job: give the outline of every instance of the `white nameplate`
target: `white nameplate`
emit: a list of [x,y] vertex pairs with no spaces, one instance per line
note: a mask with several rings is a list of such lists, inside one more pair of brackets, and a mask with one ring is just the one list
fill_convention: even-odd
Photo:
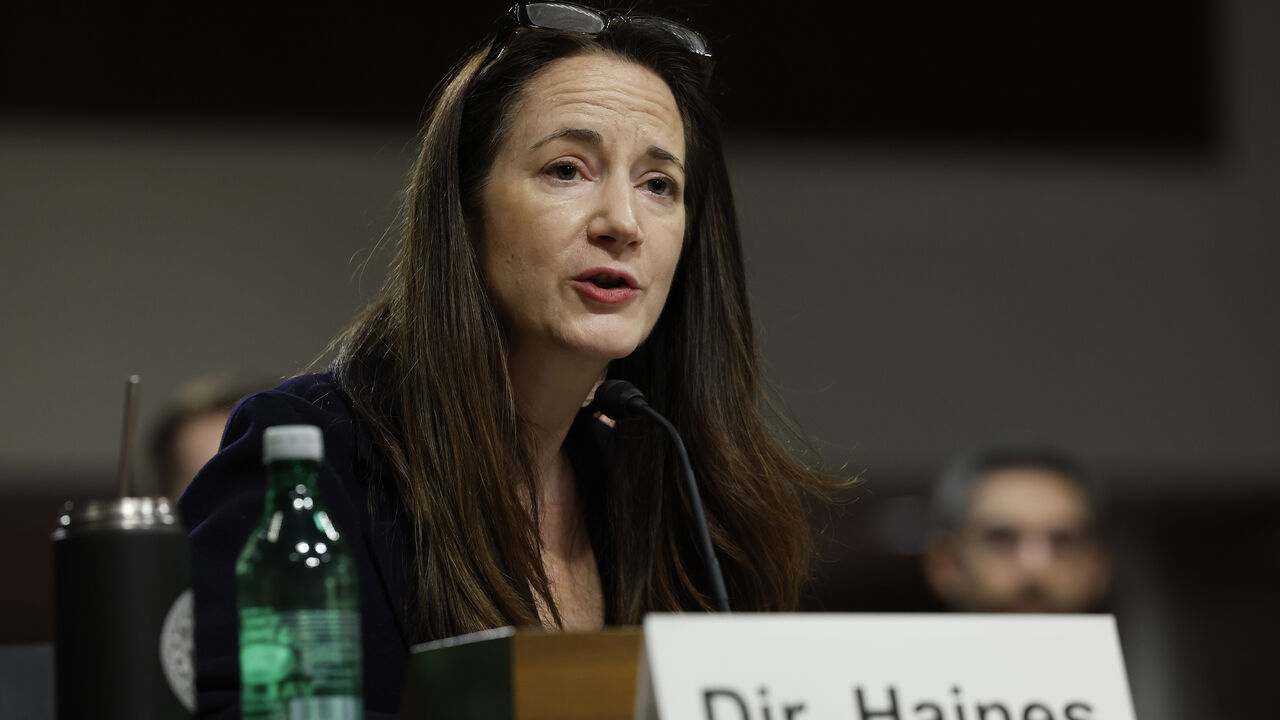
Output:
[[637,718],[669,720],[1136,720],[1113,616],[1101,615],[1070,616],[817,614],[776,615],[735,614],[731,615],[649,615],[644,622],[644,653],[637,696]]

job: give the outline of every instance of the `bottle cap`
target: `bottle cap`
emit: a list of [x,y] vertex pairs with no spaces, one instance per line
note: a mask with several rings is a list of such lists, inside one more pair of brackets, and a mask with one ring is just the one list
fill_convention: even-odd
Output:
[[263,438],[264,464],[277,460],[310,460],[319,461],[323,459],[323,438],[319,428],[311,425],[283,425],[269,427],[265,430]]

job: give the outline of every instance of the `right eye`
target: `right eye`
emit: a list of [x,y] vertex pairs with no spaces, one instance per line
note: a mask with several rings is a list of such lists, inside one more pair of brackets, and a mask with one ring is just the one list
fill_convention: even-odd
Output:
[[580,178],[580,172],[577,166],[571,163],[563,162],[554,165],[549,168],[550,173],[555,179],[563,181],[571,181]]

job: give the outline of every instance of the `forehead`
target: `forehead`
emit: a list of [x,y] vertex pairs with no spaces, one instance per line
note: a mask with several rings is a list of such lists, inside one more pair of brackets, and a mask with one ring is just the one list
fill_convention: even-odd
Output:
[[665,81],[645,67],[609,54],[594,53],[564,58],[553,62],[533,77],[518,100],[511,127],[511,140],[526,147],[549,134],[566,127],[582,127],[613,135],[615,140],[632,139],[658,145],[682,157],[684,145],[683,125],[675,99]]
[[1081,488],[1070,478],[1056,471],[1039,468],[1022,468],[1014,467],[990,471],[982,475],[974,485],[966,517],[971,522],[1007,524],[1031,528],[1057,528],[1077,526],[1087,523],[1089,514],[1087,498]]

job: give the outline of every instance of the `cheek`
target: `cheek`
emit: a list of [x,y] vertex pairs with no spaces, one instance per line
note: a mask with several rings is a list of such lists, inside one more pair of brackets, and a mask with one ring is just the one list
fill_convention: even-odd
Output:
[[961,555],[962,563],[971,577],[983,583],[1002,582],[1012,574],[1015,566],[1011,559],[1007,555],[992,551],[983,547],[970,545]]
[[504,286],[520,278],[520,268],[528,263],[528,243],[523,241],[528,237],[535,236],[536,228],[532,226],[522,208],[508,196],[490,196],[486,204],[487,209],[480,246],[487,280],[490,284]]
[[678,222],[672,222],[668,227],[664,228],[664,237],[660,247],[655,252],[657,263],[669,287],[681,257],[684,240],[685,225],[682,217]]
[[557,296],[557,282],[565,265],[563,241],[565,222],[558,219],[554,208],[532,207],[526,204],[510,202],[493,208],[482,245],[485,281],[488,290],[506,323],[523,326],[536,322],[536,318]]
[[489,253],[494,261],[538,265],[553,261],[563,251],[566,239],[572,237],[572,229],[581,223],[572,208],[563,203],[550,202],[527,188],[524,193],[513,191],[490,204],[489,221],[486,227],[490,241]]

